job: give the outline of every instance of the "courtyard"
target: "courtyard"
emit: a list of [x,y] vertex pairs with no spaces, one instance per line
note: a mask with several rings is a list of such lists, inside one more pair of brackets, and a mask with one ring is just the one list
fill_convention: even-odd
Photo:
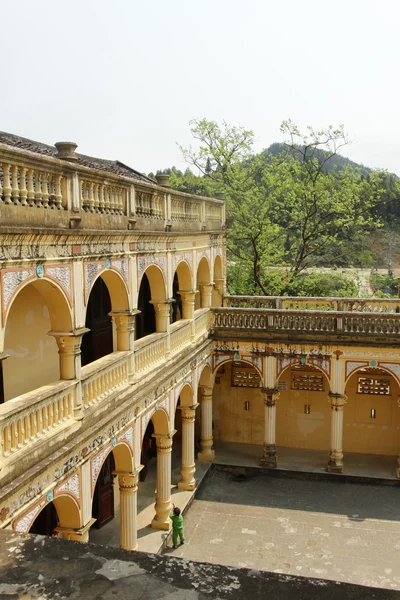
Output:
[[338,481],[310,480],[306,478],[272,477],[260,470],[228,467],[213,465],[185,516],[185,544],[175,550],[168,548],[165,552],[187,559],[294,575],[327,579],[396,590],[400,590],[400,521],[399,490],[397,486]]

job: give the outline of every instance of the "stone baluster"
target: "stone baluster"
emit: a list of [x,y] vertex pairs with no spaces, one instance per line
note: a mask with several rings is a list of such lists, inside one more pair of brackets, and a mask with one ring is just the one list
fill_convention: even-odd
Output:
[[93,192],[94,194],[94,212],[98,213],[100,212],[99,207],[99,184],[94,184]]
[[199,393],[201,412],[201,437],[200,444],[201,450],[198,454],[198,460],[205,462],[210,462],[214,460],[215,456],[215,452],[213,449],[212,412],[212,402],[213,386],[201,386],[199,389]]
[[346,395],[342,394],[335,394],[330,391],[329,398],[331,406],[331,437],[329,459],[327,469],[328,472],[339,473],[343,473],[343,413],[344,405],[347,401]]
[[18,173],[18,167],[17,165],[13,165],[11,169],[12,175],[12,202],[15,206],[19,204],[19,194]]
[[56,175],[55,180],[55,208],[59,210],[62,210],[63,206],[62,205],[62,195],[61,182],[62,176],[60,175]]
[[33,169],[28,169],[27,181],[28,193],[27,198],[29,206],[34,206],[35,202],[35,198],[34,179],[34,174]]
[[94,183],[91,182],[87,184],[88,188],[88,211],[93,213],[94,211],[95,213],[95,207],[94,188]]
[[171,509],[171,461],[172,439],[174,433],[162,435],[152,434],[156,440],[157,452],[157,475],[156,492],[155,515],[152,521],[151,526],[156,529],[169,530],[171,522],[169,518],[169,514]]
[[99,196],[99,211],[100,213],[104,213],[105,211],[105,185],[103,184],[100,185]]
[[197,482],[194,477],[195,469],[195,422],[196,408],[198,404],[188,407],[183,406],[179,407],[181,411],[182,427],[182,447],[181,470],[181,479],[178,483],[178,488],[184,490],[193,491]]
[[129,550],[137,550],[137,500],[138,478],[139,472],[141,468],[132,473],[127,473],[115,472],[118,476],[120,496],[120,547]]
[[3,166],[3,191],[4,203],[7,204],[11,204],[11,193],[12,191],[10,179],[10,165],[6,163],[3,163],[2,168]]
[[20,201],[22,206],[26,206],[28,205],[27,200],[28,191],[26,185],[26,180],[27,168],[21,167],[20,172]]
[[42,207],[42,200],[41,181],[41,175],[40,171],[35,171],[35,205],[38,207]]
[[262,388],[262,392],[267,395],[264,401],[264,438],[263,455],[260,461],[260,465],[264,467],[273,468],[277,467],[276,440],[276,402],[279,397],[279,391],[275,388]]
[[109,186],[105,186],[104,190],[105,204],[105,211],[108,215],[110,212],[110,188]]
[[49,209],[49,199],[48,180],[48,176],[47,172],[43,172],[42,175],[42,199],[43,207],[47,209],[48,207]]

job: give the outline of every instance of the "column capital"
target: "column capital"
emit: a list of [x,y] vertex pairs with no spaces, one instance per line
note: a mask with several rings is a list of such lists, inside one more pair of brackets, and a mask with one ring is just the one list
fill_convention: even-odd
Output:
[[195,297],[199,292],[196,290],[178,290],[177,292],[181,297],[183,301],[191,302],[195,302]]
[[280,396],[280,391],[276,388],[270,388],[262,387],[260,391],[268,397],[264,400],[264,402],[267,406],[271,406],[275,405]]
[[91,330],[85,326],[81,328],[75,329],[68,332],[56,331],[51,330],[48,334],[50,336],[55,337],[61,351],[61,347],[67,346],[72,347],[72,345],[78,341],[80,347],[81,339],[84,334],[89,332]]
[[331,405],[332,410],[338,411],[339,410],[343,410],[344,405],[347,403],[347,395],[343,394],[339,394],[331,392],[329,392],[328,397],[328,399]]
[[96,520],[95,518],[91,518],[86,525],[80,528],[71,528],[59,526],[55,528],[55,531],[61,533],[63,538],[76,541],[87,542],[88,540],[88,532],[89,530]]
[[181,411],[181,416],[182,422],[190,423],[195,421],[196,409],[197,406],[199,406],[197,403],[196,405],[190,406],[182,406],[178,407]]
[[207,385],[202,385],[204,386],[199,386],[199,390],[201,398],[202,401],[209,400],[213,399],[212,398],[213,390],[213,386]]
[[131,309],[133,310],[113,311],[109,312],[108,315],[116,319],[120,318],[121,319],[132,319],[137,315],[141,313],[142,312],[138,309]]
[[0,362],[10,357],[10,355],[4,352],[0,352]]

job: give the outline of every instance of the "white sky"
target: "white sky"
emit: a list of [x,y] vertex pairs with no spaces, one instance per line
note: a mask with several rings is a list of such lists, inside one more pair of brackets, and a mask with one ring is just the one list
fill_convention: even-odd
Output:
[[343,124],[355,142],[343,150],[343,154],[368,166],[385,168],[400,174],[400,37],[400,0],[289,0],[140,0],[3,0],[0,14],[0,129],[51,144],[62,139],[77,142],[79,152],[122,161],[143,172],[174,165],[185,169],[176,141],[186,146],[191,142],[188,120],[204,117],[254,129],[258,151],[281,139],[278,127],[283,119],[290,118],[302,127],[309,124],[318,127]]

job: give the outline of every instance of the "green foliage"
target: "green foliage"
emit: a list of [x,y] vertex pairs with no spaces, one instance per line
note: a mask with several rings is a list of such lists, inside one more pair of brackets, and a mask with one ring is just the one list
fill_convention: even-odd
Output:
[[398,297],[398,281],[396,277],[381,274],[372,270],[370,278],[370,283],[376,297]]
[[291,296],[324,297],[358,297],[358,287],[355,280],[339,273],[329,273],[315,272],[311,273],[302,274],[294,280],[291,283],[287,288],[287,295]]

